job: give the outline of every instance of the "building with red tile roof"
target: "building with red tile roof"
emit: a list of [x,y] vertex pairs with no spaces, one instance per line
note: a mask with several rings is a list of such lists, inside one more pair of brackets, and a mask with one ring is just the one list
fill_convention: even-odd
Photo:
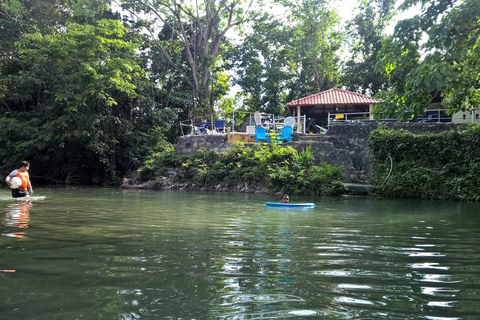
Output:
[[[338,88],[334,88],[286,103],[293,116],[300,116],[305,115],[309,118],[313,118],[320,121],[320,122],[327,121],[328,114],[338,114],[370,112],[375,104],[382,102],[381,100],[375,99],[369,96]],[[370,115],[364,115],[368,118]]]

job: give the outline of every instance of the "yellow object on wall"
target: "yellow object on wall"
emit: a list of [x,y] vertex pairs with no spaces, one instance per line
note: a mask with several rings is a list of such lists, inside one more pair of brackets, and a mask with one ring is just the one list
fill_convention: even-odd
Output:
[[227,136],[227,140],[229,143],[238,142],[242,142],[246,143],[251,142],[255,143],[255,135],[236,133],[232,133],[234,134],[228,134]]

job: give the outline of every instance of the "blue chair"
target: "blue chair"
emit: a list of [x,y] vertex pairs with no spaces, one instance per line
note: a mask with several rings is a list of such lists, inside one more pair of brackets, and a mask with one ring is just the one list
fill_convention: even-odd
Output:
[[223,120],[218,120],[216,121],[215,122],[215,127],[216,131],[220,133],[220,132],[224,132],[225,131],[225,127],[224,122]]
[[256,139],[256,143],[258,143],[260,141],[264,141],[267,143],[271,142],[270,141],[270,139],[269,135],[267,135],[266,129],[263,127],[257,127],[255,130]]
[[281,135],[278,139],[280,141],[291,142],[291,138],[293,130],[294,129],[290,126],[285,126],[282,128]]
[[214,128],[214,122],[204,122],[200,127],[196,127],[195,126],[194,131],[201,134],[205,134],[208,133],[208,130],[213,130]]

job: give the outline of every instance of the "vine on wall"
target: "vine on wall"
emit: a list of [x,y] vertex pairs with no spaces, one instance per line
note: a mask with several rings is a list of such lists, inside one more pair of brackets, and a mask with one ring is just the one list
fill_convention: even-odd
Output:
[[393,130],[381,127],[371,132],[369,139],[369,145],[372,152],[372,158],[374,165],[375,183],[378,194],[385,197],[396,198],[437,199],[449,200],[480,201],[480,126],[475,123],[462,129],[447,131],[436,134],[415,134],[402,130]]

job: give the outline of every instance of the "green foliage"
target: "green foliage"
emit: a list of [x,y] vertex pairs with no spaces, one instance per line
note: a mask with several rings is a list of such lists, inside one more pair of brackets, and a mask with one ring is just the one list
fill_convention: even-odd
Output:
[[387,76],[390,89],[381,95],[385,102],[376,106],[374,110],[376,117],[396,117],[402,119],[423,114],[428,104],[436,93],[442,93],[444,105],[453,113],[462,110],[471,110],[480,107],[480,76],[480,57],[479,53],[480,37],[480,0],[450,0],[435,2],[416,0],[409,0],[404,2],[403,7],[407,8],[418,4],[422,5],[422,14],[399,22],[396,26],[394,35],[384,40],[377,66],[377,71],[383,71]]
[[[309,145],[299,154],[295,151],[293,154],[293,159],[285,166],[279,166],[275,171],[270,174],[270,187],[277,191],[294,194],[321,195],[331,195],[340,194],[344,189],[343,185],[340,181],[341,168],[337,167],[333,167],[323,162],[318,166],[314,166],[314,157]],[[281,188],[275,187],[280,185]]]
[[328,2],[323,0],[290,1],[276,0],[275,4],[292,13],[286,16],[275,16],[267,12],[257,12],[253,23],[252,30],[246,34],[244,41],[231,49],[228,53],[227,58],[231,66],[236,72],[234,83],[239,85],[243,90],[244,103],[249,111],[260,111],[279,115],[285,112],[285,103],[300,96],[331,88],[337,84],[339,79],[338,70],[338,52],[342,39],[341,33],[337,31],[339,21],[335,12],[328,8]]
[[344,65],[342,78],[342,82],[346,87],[349,90],[365,94],[374,95],[378,92],[386,89],[387,81],[385,73],[374,69],[377,62],[377,55],[382,46],[382,39],[385,38],[384,31],[392,16],[395,0],[380,0],[370,1],[358,0],[358,6],[355,11],[356,15],[352,18],[347,25],[347,33],[350,37],[351,55]]
[[219,183],[224,183],[231,186],[242,185],[264,187],[277,192],[287,192],[293,194],[322,195],[333,195],[341,193],[344,189],[340,179],[341,168],[332,167],[324,162],[319,166],[313,165],[314,157],[309,147],[300,154],[291,147],[270,146],[257,144],[251,147],[245,147],[240,143],[234,143],[230,149],[222,153],[201,149],[192,155],[181,155],[174,152],[170,149],[154,155],[146,162],[139,175],[140,179],[153,179],[155,174],[160,175],[164,174],[168,168],[176,168],[178,172],[175,178],[181,181],[190,181],[208,186],[213,186]]
[[[30,86],[34,88],[38,85],[45,87],[47,92],[52,92],[47,97],[49,103],[64,103],[70,111],[76,112],[91,100],[101,101],[108,107],[116,105],[117,101],[112,95],[112,91],[122,92],[130,98],[136,98],[135,84],[131,80],[144,76],[144,71],[133,58],[133,52],[138,46],[124,39],[127,30],[119,20],[99,20],[96,26],[72,24],[66,24],[66,32],[44,35],[38,33],[26,34],[17,44],[18,49],[24,70],[29,72],[32,76],[30,81],[35,82]],[[54,74],[56,75],[55,81],[50,82]]]
[[[373,154],[373,160],[375,168],[375,180],[379,194],[386,197],[455,200],[480,201],[479,193],[480,183],[478,177],[480,173],[480,126],[474,124],[463,130],[454,130],[437,134],[424,134],[418,135],[402,130],[392,130],[380,128],[372,132],[369,139],[369,144]],[[393,162],[393,169],[389,175],[391,166]]]
[[186,158],[184,162],[181,165],[178,177],[181,180],[190,180],[197,183],[206,183],[209,181],[215,181],[215,176],[214,172],[210,169],[217,161],[218,157],[218,153],[212,150],[201,149],[196,152],[194,156]]
[[301,153],[296,155],[295,158],[295,163],[301,166],[301,167],[305,167],[306,169],[310,169],[314,163],[314,156],[310,145],[309,145],[305,147],[305,148]]
[[[226,1],[207,0],[200,3],[175,0],[162,1],[150,0],[120,0],[119,4],[131,13],[135,24],[143,27],[142,32],[149,35],[150,48],[156,59],[153,60],[153,71],[163,71],[161,77],[165,89],[169,92],[169,87],[177,85],[184,91],[192,93],[189,108],[185,108],[189,118],[194,118],[212,113],[212,95],[217,95],[216,98],[221,98],[222,88],[227,83],[220,77],[214,75],[220,66],[221,53],[227,41],[226,33],[244,22],[251,12],[247,8],[252,4],[253,0],[245,1],[240,0]],[[158,26],[162,29],[160,31],[153,29]],[[211,88],[214,81],[216,86]]]
[[168,112],[156,110],[155,103],[147,93],[153,89],[135,52],[140,47],[131,40],[127,29],[117,20],[102,19],[93,25],[69,22],[53,33],[32,32],[23,34],[15,44],[15,53],[1,71],[0,80],[0,113],[3,124],[0,128],[0,135],[4,143],[0,144],[0,154],[6,155],[0,159],[0,169],[7,171],[20,159],[28,159],[32,164],[32,176],[40,177],[49,182],[80,183],[116,182],[122,176],[141,165],[145,158],[164,138],[169,123],[165,120]]

